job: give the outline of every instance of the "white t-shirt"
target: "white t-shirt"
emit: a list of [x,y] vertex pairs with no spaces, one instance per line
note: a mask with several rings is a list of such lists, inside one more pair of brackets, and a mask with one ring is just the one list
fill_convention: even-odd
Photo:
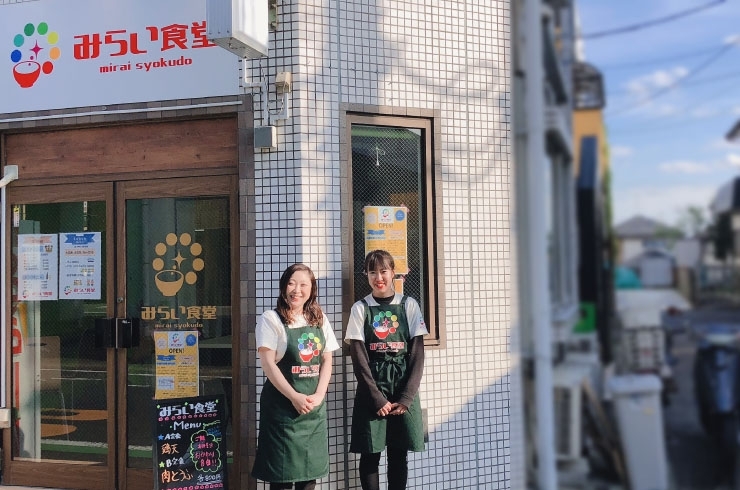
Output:
[[[362,301],[358,301],[352,307],[351,312],[346,331],[344,341],[349,344],[351,340],[359,340],[364,342],[365,305]],[[416,300],[408,296],[405,305],[406,316],[409,324],[409,334],[411,338],[428,333],[420,308]],[[364,299],[369,306],[377,306],[380,304],[369,294]],[[390,304],[399,305],[401,302],[403,295],[396,293]]]
[[[258,320],[255,333],[257,348],[264,347],[276,351],[276,362],[281,360],[285,353],[287,348],[287,336],[282,322],[279,316],[275,310],[267,310],[262,314]],[[324,315],[322,329],[326,344],[323,352],[332,352],[339,349],[338,342],[329,322],[326,315]],[[302,315],[287,327],[290,328],[300,328],[308,325],[308,323]]]

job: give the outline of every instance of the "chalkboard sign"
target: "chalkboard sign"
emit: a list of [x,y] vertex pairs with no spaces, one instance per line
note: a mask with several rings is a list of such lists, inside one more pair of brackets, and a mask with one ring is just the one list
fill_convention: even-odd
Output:
[[162,490],[186,490],[227,489],[225,426],[226,427],[224,400],[219,396],[200,396],[194,397],[155,400],[155,422],[154,467],[155,489]]

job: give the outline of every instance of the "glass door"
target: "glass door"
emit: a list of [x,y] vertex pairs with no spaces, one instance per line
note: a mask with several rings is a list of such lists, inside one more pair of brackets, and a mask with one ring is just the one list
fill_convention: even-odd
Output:
[[[125,274],[119,276],[117,289],[123,293],[117,299],[119,317],[139,319],[140,345],[119,351],[119,392],[127,394],[119,400],[119,424],[126,436],[119,440],[119,465],[122,479],[120,488],[140,489],[153,487],[152,477],[160,485],[181,483],[183,488],[208,488],[197,486],[198,475],[177,469],[179,459],[186,458],[184,441],[167,446],[171,452],[157,468],[153,468],[153,437],[166,437],[170,434],[154,434],[154,403],[168,399],[217,394],[226,406],[226,419],[231,419],[232,389],[235,361],[232,355],[232,304],[234,276],[231,265],[235,259],[232,239],[234,179],[228,177],[213,177],[206,179],[171,179],[155,181],[120,183],[116,189],[120,236],[125,237],[125,249],[119,249],[117,263],[124,265]],[[233,457],[232,425],[229,421],[226,428],[226,458]]]
[[[6,432],[3,483],[85,490],[155,488],[155,481],[181,482],[200,489],[186,472],[176,474],[154,465],[155,404],[158,400],[199,395],[219,395],[226,408],[225,442],[227,463],[233,462],[232,387],[239,363],[232,350],[236,272],[230,265],[238,260],[234,239],[236,178],[228,176],[13,188],[9,192],[10,319],[12,326],[12,429]],[[162,337],[188,335],[196,349],[190,352],[162,352]],[[232,477],[229,487],[239,488]]]
[[108,489],[115,473],[114,453],[111,449],[116,430],[110,422],[115,394],[113,352],[95,346],[95,321],[113,315],[113,242],[109,239],[113,233],[112,207],[113,189],[111,184],[76,185],[12,188],[8,197],[10,233],[9,237],[11,350],[11,410],[10,451],[5,454],[5,483],[80,489]]

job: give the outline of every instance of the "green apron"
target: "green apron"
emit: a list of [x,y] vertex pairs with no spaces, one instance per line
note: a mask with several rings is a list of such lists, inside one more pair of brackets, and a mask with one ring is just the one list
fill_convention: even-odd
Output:
[[[252,476],[265,482],[280,483],[314,480],[327,476],[329,469],[328,438],[326,407],[325,401],[318,407],[307,414],[299,415],[290,401],[267,380],[263,388],[260,399],[260,428],[258,444]],[[291,329],[285,325],[288,340],[286,353],[277,364],[286,379],[297,392],[309,395],[314,393],[318,385],[321,357],[326,344],[322,329],[309,326]]]
[[[407,297],[404,295],[400,305],[390,304],[371,306],[363,299],[365,306],[364,338],[371,372],[378,388],[391,403],[396,402],[406,384],[408,352],[407,347],[410,335],[405,306]],[[366,389],[358,387],[353,410],[351,452],[360,453],[379,453],[387,446],[395,448],[416,451],[424,451],[423,428],[420,400],[417,394],[407,412],[401,415],[378,416]]]

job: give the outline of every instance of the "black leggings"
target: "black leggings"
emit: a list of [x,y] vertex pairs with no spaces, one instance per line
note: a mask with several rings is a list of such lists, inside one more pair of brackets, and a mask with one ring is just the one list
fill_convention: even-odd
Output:
[[[316,480],[311,480],[309,481],[295,482],[295,490],[314,490],[316,486]],[[293,483],[269,483],[269,490],[293,490]]]
[[[407,451],[402,449],[396,449],[389,447],[387,449],[387,467],[388,490],[405,490],[407,481],[408,470],[407,457]],[[380,490],[379,485],[379,464],[381,453],[367,453],[360,456],[359,470],[361,486],[363,490]]]

